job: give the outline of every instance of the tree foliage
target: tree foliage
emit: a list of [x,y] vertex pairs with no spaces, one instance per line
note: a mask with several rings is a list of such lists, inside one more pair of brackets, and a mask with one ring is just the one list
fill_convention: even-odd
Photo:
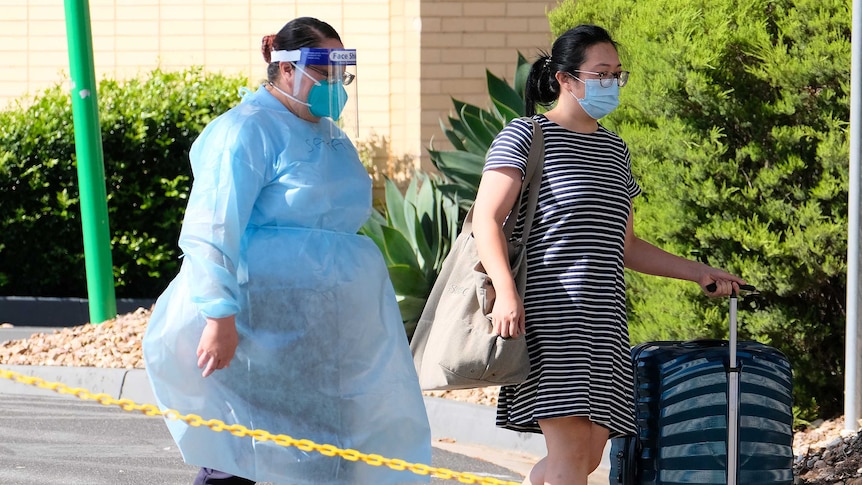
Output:
[[[620,0],[566,0],[548,15],[556,34],[582,22],[605,26],[619,43],[623,65],[633,73],[622,93],[622,106],[606,123],[626,140],[632,151],[636,175],[645,192],[635,203],[636,228],[640,236],[668,250],[738,273],[763,292],[761,310],[740,313],[741,335],[775,346],[787,354],[795,370],[795,398],[805,417],[836,414],[842,407],[847,214],[850,39],[850,4],[839,0],[713,0],[704,3],[679,0],[624,1]],[[629,273],[629,309],[632,344],[647,340],[727,336],[727,300],[706,301],[695,285]]]

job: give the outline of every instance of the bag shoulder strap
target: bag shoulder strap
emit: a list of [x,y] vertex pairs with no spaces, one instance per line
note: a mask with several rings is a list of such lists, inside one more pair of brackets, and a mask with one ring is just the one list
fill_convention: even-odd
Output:
[[[544,139],[541,125],[534,119],[530,117],[521,117],[532,124],[533,129],[530,149],[519,196],[504,225],[503,229],[506,240],[511,240],[527,187],[529,187],[526,214],[522,240],[526,241],[531,229],[540,188],[544,162]],[[471,205],[463,224],[461,232],[468,233],[472,231],[472,224],[473,206]]]
[[511,239],[514,228],[524,197],[526,188],[529,187],[525,220],[521,240],[525,241],[530,233],[540,190],[544,161],[544,139],[541,125],[534,119],[530,117],[524,117],[533,124],[533,137],[525,171],[525,175],[518,200],[504,226],[504,233],[507,239]]

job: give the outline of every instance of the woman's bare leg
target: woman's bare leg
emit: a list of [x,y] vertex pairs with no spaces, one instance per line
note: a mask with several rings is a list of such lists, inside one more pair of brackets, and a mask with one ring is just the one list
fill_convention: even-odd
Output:
[[582,417],[565,417],[538,421],[545,438],[548,455],[537,463],[524,481],[524,485],[587,485],[587,478],[600,464],[609,433],[607,429]]

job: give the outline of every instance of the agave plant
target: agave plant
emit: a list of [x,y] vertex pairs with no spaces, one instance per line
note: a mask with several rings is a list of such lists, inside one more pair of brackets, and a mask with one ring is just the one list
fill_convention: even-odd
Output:
[[429,148],[431,160],[442,176],[416,173],[403,195],[391,180],[385,182],[385,210],[381,213],[376,211],[359,232],[372,238],[382,252],[393,284],[408,337],[412,335],[443,261],[457,235],[461,219],[475,198],[486,152],[494,138],[510,120],[523,115],[525,109],[523,95],[525,82],[530,66],[519,52],[514,86],[510,86],[506,81],[486,71],[489,94],[492,102],[492,109],[486,110],[453,99],[458,117],[448,117],[451,128],[441,125],[454,150],[450,151],[439,151]]
[[455,149],[451,151],[438,151],[433,148],[433,140],[429,152],[431,161],[448,182],[439,186],[441,191],[458,197],[463,209],[468,208],[474,200],[486,154],[494,138],[510,120],[525,115],[524,88],[531,64],[518,52],[518,63],[513,87],[504,80],[486,70],[488,90],[492,103],[488,110],[452,98],[457,117],[448,116],[449,128],[441,121],[441,126],[445,135]]
[[458,231],[459,209],[457,198],[443,193],[438,187],[440,182],[438,177],[418,172],[412,179],[403,196],[393,181],[387,179],[385,183],[385,214],[375,211],[359,232],[371,238],[382,251],[392,281],[407,334],[411,337],[441,265]]

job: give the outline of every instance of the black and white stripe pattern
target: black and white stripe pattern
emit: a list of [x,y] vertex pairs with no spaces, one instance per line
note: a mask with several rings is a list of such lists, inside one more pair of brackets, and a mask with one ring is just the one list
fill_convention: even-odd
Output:
[[[584,134],[568,131],[542,115],[537,115],[545,140],[545,165],[533,227],[527,243],[528,274],[525,301],[527,339],[532,367],[528,380],[521,385],[503,387],[499,397],[497,425],[518,431],[541,432],[536,420],[570,416],[582,416],[609,429],[611,437],[635,433],[633,417],[633,381],[625,305],[625,288],[623,259],[625,231],[631,200],[641,192],[631,173],[630,156],[626,145],[616,134],[601,127],[595,133]],[[488,151],[485,170],[509,167],[525,170],[532,128],[528,121],[516,119],[501,131]],[[524,215],[520,213],[515,235],[519,234]]]

